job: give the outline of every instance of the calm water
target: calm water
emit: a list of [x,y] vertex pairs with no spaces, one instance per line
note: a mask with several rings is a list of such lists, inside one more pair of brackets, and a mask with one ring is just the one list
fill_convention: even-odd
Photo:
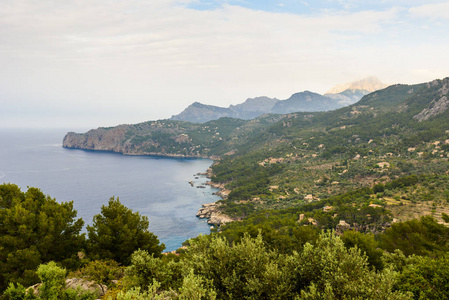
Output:
[[208,188],[202,189],[193,187],[187,182],[191,180],[200,185],[208,180],[201,175],[197,180],[193,174],[205,172],[213,161],[203,159],[178,159],[144,156],[124,156],[119,154],[68,149],[62,148],[62,140],[67,130],[12,130],[0,129],[0,183],[15,183],[25,192],[28,186],[37,187],[59,202],[73,201],[78,214],[87,224],[91,224],[93,215],[100,213],[101,207],[113,196],[118,197],[124,205],[148,217],[150,223],[149,230],[156,234],[161,242],[166,245],[166,251],[171,251],[180,247],[182,242],[199,234],[209,232],[209,227],[206,222],[195,217],[195,215],[202,204],[219,200],[217,196],[211,195],[215,190]]

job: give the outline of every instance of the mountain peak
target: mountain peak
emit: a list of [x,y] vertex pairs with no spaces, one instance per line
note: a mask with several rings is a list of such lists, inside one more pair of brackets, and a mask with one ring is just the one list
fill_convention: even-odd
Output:
[[373,92],[377,90],[382,89],[388,86],[389,85],[384,84],[375,76],[369,76],[369,77],[356,81],[348,83],[342,84],[337,85],[330,89],[326,94],[336,94],[341,93],[347,90],[364,90],[369,92]]

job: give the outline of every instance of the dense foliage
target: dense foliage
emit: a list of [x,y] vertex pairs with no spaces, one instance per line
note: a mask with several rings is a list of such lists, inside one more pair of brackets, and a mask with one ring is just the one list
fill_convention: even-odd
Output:
[[20,283],[24,285],[30,285],[38,280],[36,270],[39,265],[53,260],[59,262],[68,267],[78,267],[77,252],[83,247],[84,237],[80,232],[84,223],[81,219],[76,219],[77,212],[73,209],[73,202],[59,203],[55,200],[45,195],[38,188],[29,188],[27,192],[22,192],[17,185],[9,184],[2,184],[0,190],[0,290],[4,290],[9,282]]
[[135,250],[140,249],[148,251],[156,256],[160,256],[161,252],[165,248],[165,244],[160,244],[156,236],[152,233],[148,231],[149,222],[147,216],[141,216],[138,212],[134,212],[120,203],[119,199],[111,198],[107,206],[103,204],[100,214],[94,216],[92,226],[87,226],[88,238],[87,246],[89,255],[98,259],[111,259],[125,265],[130,264],[130,256]]
[[[77,259],[79,270],[70,272],[70,276],[80,277],[107,285],[110,289],[102,299],[446,299],[449,289],[449,265],[446,260],[449,249],[449,228],[437,222],[435,218],[428,216],[404,222],[393,223],[387,230],[374,233],[344,229],[337,227],[337,232],[329,229],[336,224],[319,221],[340,213],[350,206],[362,216],[367,213],[353,204],[363,205],[373,193],[372,189],[362,188],[318,203],[305,204],[301,207],[281,210],[267,210],[252,214],[241,222],[235,222],[221,228],[219,232],[189,240],[187,249],[180,250],[178,254],[160,255],[164,245],[156,244],[157,239],[153,234],[146,244],[136,245],[122,252],[122,248],[112,248],[105,244],[95,250],[89,246],[88,257]],[[52,262],[38,264],[33,270],[37,277],[34,282],[20,284],[20,280],[5,281],[3,297],[7,299],[94,299],[95,294],[67,289],[64,282],[68,272],[60,265],[66,260],[54,258]],[[94,231],[97,238],[112,239],[111,230],[115,230],[115,239],[123,234],[146,237],[148,221],[124,206],[116,198],[111,198],[108,205],[103,206],[101,214],[94,217],[97,222],[90,228],[90,233],[101,224],[119,224],[120,226]],[[383,192],[393,189],[408,188],[421,180],[412,176],[399,179],[383,186]],[[2,200],[12,194],[23,195],[15,185],[2,185]],[[43,282],[37,289],[39,294],[33,294],[24,287],[38,281]],[[304,221],[301,216],[312,216],[320,222],[314,225]],[[70,254],[83,249],[81,243],[68,250]],[[116,258],[121,258],[130,266],[122,268]],[[383,208],[374,208],[381,216],[386,214]],[[334,211],[324,211],[330,204],[334,206]],[[88,238],[88,244],[98,240]],[[48,197],[42,198],[55,201]]]

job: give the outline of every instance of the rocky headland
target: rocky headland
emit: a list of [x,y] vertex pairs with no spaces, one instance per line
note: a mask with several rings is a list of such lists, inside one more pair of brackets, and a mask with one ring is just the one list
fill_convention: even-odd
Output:
[[[218,156],[208,154],[208,148],[202,146],[190,136],[192,131],[198,130],[198,126],[194,124],[185,124],[185,122],[174,121],[152,121],[133,125],[119,125],[115,127],[92,129],[85,133],[68,132],[63,139],[63,147],[67,148],[100,151],[109,151],[119,153],[126,155],[150,155],[181,158],[202,158],[217,159]],[[211,136],[216,133],[210,133]]]

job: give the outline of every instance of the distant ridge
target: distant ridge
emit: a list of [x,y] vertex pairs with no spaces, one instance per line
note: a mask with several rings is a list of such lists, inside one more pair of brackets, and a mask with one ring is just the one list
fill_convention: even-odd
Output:
[[178,115],[173,115],[169,120],[186,121],[197,123],[203,123],[224,117],[228,117],[246,120],[254,119],[266,113],[285,114],[295,112],[305,112],[328,111],[333,110],[356,103],[364,96],[372,92],[387,87],[377,77],[373,76],[361,80],[336,86],[324,95],[308,91],[305,91],[293,94],[289,99],[281,100],[264,96],[252,98],[248,98],[245,102],[237,105],[230,105],[228,108],[211,105],[207,105],[196,102],[190,105]]

